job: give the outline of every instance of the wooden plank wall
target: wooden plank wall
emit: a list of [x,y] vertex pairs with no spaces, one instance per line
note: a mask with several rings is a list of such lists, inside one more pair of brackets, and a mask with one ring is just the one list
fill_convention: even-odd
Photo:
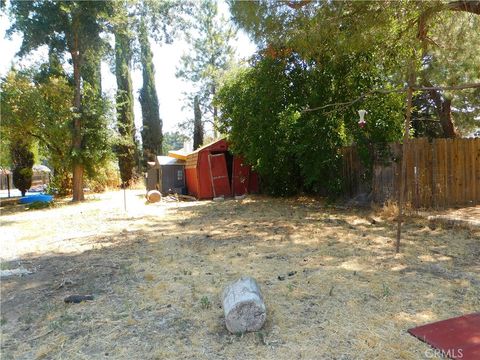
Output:
[[[435,139],[431,142],[426,138],[419,138],[409,141],[406,157],[407,168],[406,179],[405,201],[417,208],[428,207],[447,207],[457,205],[473,205],[480,204],[480,139]],[[373,164],[372,183],[373,200],[378,203],[397,199],[400,186],[402,144],[394,143],[390,145],[391,160],[386,163],[384,159],[380,162]],[[348,147],[341,150],[344,158],[343,176],[346,184],[346,195],[353,196],[359,192],[358,182],[361,165],[354,147]]]

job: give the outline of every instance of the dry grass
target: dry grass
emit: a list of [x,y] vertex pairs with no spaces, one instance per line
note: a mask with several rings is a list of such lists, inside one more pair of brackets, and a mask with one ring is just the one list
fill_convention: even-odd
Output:
[[[415,216],[405,224],[401,255],[393,254],[395,224],[367,211],[339,211],[310,199],[274,199],[263,197],[249,198],[241,201],[144,204],[144,199],[133,192],[128,194],[128,213],[123,212],[122,195],[119,191],[79,205],[62,205],[53,209],[24,212],[3,212],[2,232],[7,237],[1,256],[10,265],[20,259],[23,266],[37,271],[31,276],[1,280],[2,358],[29,359],[162,359],[166,358],[227,359],[265,358],[290,359],[423,359],[428,347],[406,333],[407,329],[416,325],[476,311],[480,308],[480,253],[479,232],[459,229],[428,229],[427,221]],[[256,334],[232,335],[225,330],[219,295],[225,284],[242,275],[251,275],[259,281],[267,306],[267,323],[262,331]],[[63,298],[72,293],[94,293],[95,301],[74,305],[63,304]],[[286,277],[284,281],[277,280],[280,274]]]

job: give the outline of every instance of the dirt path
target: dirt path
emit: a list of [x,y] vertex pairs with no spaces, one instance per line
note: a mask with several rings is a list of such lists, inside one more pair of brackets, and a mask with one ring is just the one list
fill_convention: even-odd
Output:
[[[175,358],[218,359],[272,358],[283,359],[426,359],[428,347],[405,332],[412,326],[476,311],[480,308],[480,243],[478,231],[463,229],[429,229],[427,220],[413,219],[405,227],[402,254],[393,255],[394,224],[363,212],[334,210],[309,199],[275,199],[259,197],[238,201],[146,204],[139,193],[128,193],[127,214],[123,210],[123,195],[119,192],[106,194],[80,205],[64,205],[50,210],[2,212],[2,232],[7,240],[2,245],[2,267],[21,265],[35,272],[29,276],[1,279],[2,358],[9,359],[156,359]],[[262,287],[268,312],[264,330],[255,334],[233,335],[225,330],[219,295],[225,284],[242,275],[254,276]],[[74,305],[64,305],[63,297],[75,293],[95,295],[95,301]]]

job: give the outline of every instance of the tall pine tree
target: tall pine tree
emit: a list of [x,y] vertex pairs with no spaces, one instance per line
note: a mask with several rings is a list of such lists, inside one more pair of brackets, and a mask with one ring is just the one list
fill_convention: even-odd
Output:
[[234,57],[234,50],[230,43],[235,37],[235,32],[233,28],[226,19],[219,14],[217,2],[213,0],[205,0],[199,4],[194,16],[194,23],[191,31],[187,38],[192,50],[182,56],[181,63],[177,70],[177,76],[186,80],[192,82],[196,85],[196,89],[195,93],[198,97],[199,104],[202,109],[202,113],[204,121],[209,121],[213,124],[214,136],[216,137],[218,117],[218,112],[217,107],[213,102],[213,98],[217,92],[218,80],[222,72],[228,68]]

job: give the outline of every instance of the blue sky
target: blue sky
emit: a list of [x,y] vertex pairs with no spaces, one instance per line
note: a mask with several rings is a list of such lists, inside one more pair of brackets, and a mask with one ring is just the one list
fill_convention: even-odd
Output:
[[[191,85],[175,77],[176,68],[180,61],[181,55],[188,50],[188,44],[180,39],[169,45],[160,45],[151,41],[156,73],[155,79],[160,103],[160,114],[163,121],[164,132],[176,130],[177,124],[193,116],[193,110],[181,110],[184,105],[183,92],[193,89]],[[17,34],[13,36],[11,40],[5,38],[5,33],[10,25],[8,18],[2,14],[0,18],[0,76],[3,77],[8,71],[13,63],[18,66],[46,61],[47,49],[40,49],[20,61],[15,55],[21,44],[21,36]],[[256,47],[243,32],[239,31],[234,46],[239,59],[247,58],[255,52]],[[135,94],[135,117],[137,128],[141,126],[141,113],[138,101],[138,91],[142,84],[141,72],[137,65],[133,72],[132,76]],[[115,76],[110,71],[108,64],[104,62],[102,69],[103,90],[110,96],[114,95],[116,88]],[[228,6],[222,1],[218,3],[220,12],[229,19]]]

